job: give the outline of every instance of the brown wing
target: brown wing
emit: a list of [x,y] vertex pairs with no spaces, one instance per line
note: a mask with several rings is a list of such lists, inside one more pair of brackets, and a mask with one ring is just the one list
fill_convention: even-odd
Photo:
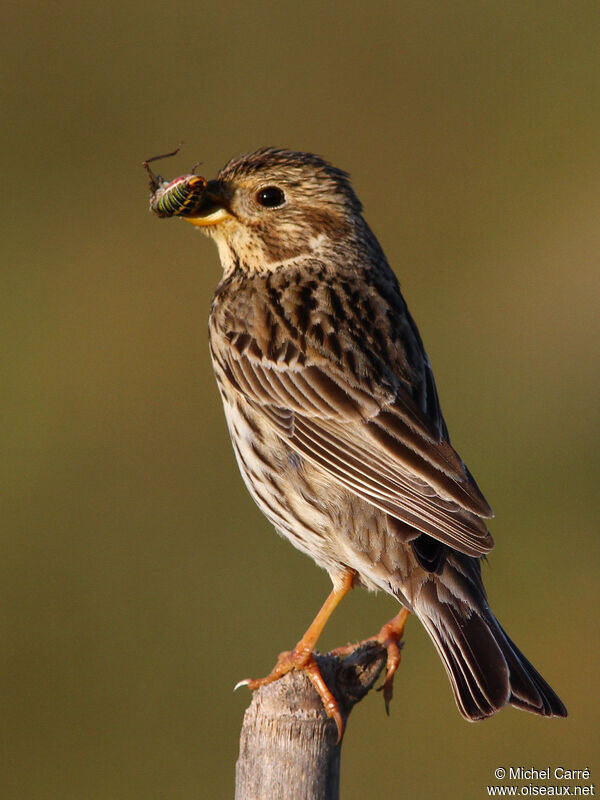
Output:
[[345,369],[313,348],[305,347],[300,356],[294,345],[272,357],[266,356],[264,347],[247,331],[228,336],[229,345],[213,354],[229,380],[254,408],[267,415],[291,447],[352,492],[393,517],[468,555],[479,556],[492,550],[493,541],[484,521],[492,512],[459,456],[444,437],[445,431],[442,418],[437,424],[422,411],[400,381],[376,382],[374,375],[366,373],[364,364],[354,372]]

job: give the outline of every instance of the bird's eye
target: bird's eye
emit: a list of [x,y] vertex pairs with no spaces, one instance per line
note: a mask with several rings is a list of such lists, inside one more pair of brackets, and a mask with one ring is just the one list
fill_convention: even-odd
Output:
[[268,186],[257,191],[256,200],[262,206],[268,208],[274,208],[283,205],[285,198],[284,192],[280,188],[272,186]]

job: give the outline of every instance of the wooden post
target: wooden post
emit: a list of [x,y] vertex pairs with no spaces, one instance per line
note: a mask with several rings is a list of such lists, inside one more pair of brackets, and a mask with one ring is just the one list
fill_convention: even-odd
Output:
[[[339,800],[341,743],[336,745],[337,733],[335,722],[326,716],[320,698],[310,681],[303,672],[292,671],[282,678],[254,692],[251,704],[245,712],[240,741],[240,752],[236,767],[236,787],[235,800]],[[387,654],[385,648],[375,642],[367,642],[345,658],[330,654],[316,657],[324,679],[339,703],[345,725],[353,706],[369,692],[386,663]]]

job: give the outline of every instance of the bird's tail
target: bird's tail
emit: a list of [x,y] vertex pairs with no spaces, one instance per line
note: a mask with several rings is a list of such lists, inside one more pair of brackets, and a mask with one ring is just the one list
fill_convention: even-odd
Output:
[[[462,591],[460,600],[452,590],[456,585],[443,580],[445,576],[434,576],[426,582],[413,605],[414,611],[424,625],[441,657],[449,677],[459,709],[466,719],[474,721],[490,716],[508,704],[544,716],[566,717],[567,710],[557,695],[506,634],[488,607],[480,577],[471,588],[478,590],[466,597]],[[476,576],[472,574],[470,578],[479,577],[479,568],[477,564]],[[446,564],[445,574],[450,566]]]

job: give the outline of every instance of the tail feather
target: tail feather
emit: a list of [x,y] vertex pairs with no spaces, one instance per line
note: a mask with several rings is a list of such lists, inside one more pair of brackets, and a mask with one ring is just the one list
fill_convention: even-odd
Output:
[[[560,699],[550,686],[511,640],[497,621],[490,612],[493,622],[499,633],[499,637],[506,645],[503,649],[503,653],[508,665],[510,673],[511,696],[509,702],[516,707],[546,716],[552,716],[567,717],[567,712],[566,708]],[[532,700],[532,687],[535,691]]]
[[556,694],[506,634],[489,609],[481,586],[481,594],[475,606],[472,593],[467,604],[465,599],[450,601],[448,586],[440,585],[441,579],[437,577],[426,582],[414,604],[414,611],[421,620],[433,641],[449,676],[459,710],[467,720],[477,720],[490,716],[508,704],[540,715],[566,717],[566,708]]

